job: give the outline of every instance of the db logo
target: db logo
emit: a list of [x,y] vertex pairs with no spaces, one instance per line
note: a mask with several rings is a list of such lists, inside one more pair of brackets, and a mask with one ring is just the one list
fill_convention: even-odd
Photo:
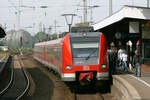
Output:
[[88,66],[83,66],[83,70],[90,70],[90,67]]

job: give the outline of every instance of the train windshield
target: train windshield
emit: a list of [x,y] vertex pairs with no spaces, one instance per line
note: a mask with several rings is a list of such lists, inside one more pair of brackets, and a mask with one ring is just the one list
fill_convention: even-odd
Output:
[[99,64],[99,42],[97,41],[83,41],[81,42],[73,42],[72,45],[72,53],[74,65],[95,65]]
[[98,43],[74,43],[72,44],[73,50],[73,56],[74,58],[78,58],[83,57],[88,59],[90,57],[97,57],[98,55]]

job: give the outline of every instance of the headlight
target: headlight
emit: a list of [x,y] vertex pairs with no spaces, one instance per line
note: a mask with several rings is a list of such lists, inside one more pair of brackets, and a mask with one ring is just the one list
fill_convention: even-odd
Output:
[[87,33],[82,33],[82,36],[85,36],[83,37],[87,36]]
[[104,65],[103,63],[101,66],[101,69],[105,69],[106,67],[105,63]]
[[68,65],[66,67],[67,70],[71,70],[72,68],[72,66]]

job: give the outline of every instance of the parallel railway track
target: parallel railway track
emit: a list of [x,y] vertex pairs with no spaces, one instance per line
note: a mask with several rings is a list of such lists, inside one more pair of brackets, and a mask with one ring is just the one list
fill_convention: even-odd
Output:
[[[76,85],[73,86],[76,86],[71,89],[73,92],[72,93],[74,96],[73,100],[111,100],[112,98],[110,94],[108,93],[100,92],[97,87],[93,86],[89,87],[84,87],[80,86],[80,87]],[[71,85],[73,84],[69,85],[69,87],[74,85]],[[108,98],[110,99],[107,99]]]
[[[61,81],[60,79],[54,71],[47,67],[40,64],[34,60],[31,54],[29,56],[28,54],[26,55],[20,56],[9,59],[7,66],[11,68],[11,79],[9,80],[9,84],[7,84],[6,88],[2,90],[0,90],[0,99],[7,100],[84,100],[114,100],[112,95],[108,94],[102,94],[98,92],[92,92],[85,91],[88,93],[84,93],[74,92],[76,91],[69,88],[71,87],[67,84]],[[49,80],[45,78],[47,77],[52,81],[52,85],[47,85],[43,83],[50,83],[47,81]],[[40,97],[43,96],[43,93],[51,94],[46,96],[46,94],[44,94],[44,97]],[[36,75],[40,75],[42,80],[40,80],[40,77]],[[29,85],[29,80],[31,81],[30,86]],[[51,92],[48,92],[49,89],[51,89]],[[41,92],[41,89],[45,89],[43,90]],[[27,77],[30,76],[30,78]],[[26,72],[27,70],[27,74]]]
[[[2,87],[5,87],[0,90],[0,96],[4,94],[8,89],[11,85],[13,81],[14,73],[13,66],[12,68],[13,64],[13,62],[12,64],[13,60],[11,56],[10,56],[7,61],[6,61],[4,65],[6,66],[4,66],[5,68],[2,74],[1,73],[1,77],[4,77],[4,78],[1,78],[1,82],[4,82],[4,86]],[[8,82],[5,83],[4,81],[6,80],[2,80],[5,78],[6,75],[7,78],[6,74],[10,75],[8,76]],[[9,73],[10,71],[10,74]]]
[[[26,94],[23,99],[24,100],[84,100],[116,100],[111,98],[113,98],[112,95],[108,94],[105,94],[97,92],[98,91],[93,92],[89,91],[90,92],[83,93],[75,92],[75,90],[71,89],[71,86],[75,86],[73,84],[67,83],[62,82],[58,75],[52,70],[48,67],[44,66],[37,62],[33,59],[32,55],[26,55],[20,58],[23,62],[26,67],[28,66],[28,68],[24,68],[28,71],[28,74],[30,74],[32,80],[30,90]],[[44,94],[44,98],[43,96]],[[48,78],[50,79],[47,79]]]
[[[0,98],[5,100],[6,99],[14,100],[18,100],[22,98],[27,91],[29,87],[29,80],[25,70],[24,70],[22,66],[23,66],[21,62],[17,57],[16,55],[14,60],[13,57],[10,58],[6,65],[8,65],[5,67],[11,67],[11,77],[9,82],[6,86],[0,93]],[[13,67],[14,63],[16,63],[15,66],[14,65]],[[6,78],[5,76],[4,78]]]

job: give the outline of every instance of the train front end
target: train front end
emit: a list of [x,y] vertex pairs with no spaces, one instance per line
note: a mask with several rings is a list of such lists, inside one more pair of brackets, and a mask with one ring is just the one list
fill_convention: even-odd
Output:
[[63,41],[62,58],[63,65],[62,68],[62,80],[65,81],[82,81],[86,80],[87,81],[108,80],[109,78],[108,68],[107,61],[107,45],[105,36],[101,33],[95,32],[82,32],[78,33],[70,33],[66,35]]

